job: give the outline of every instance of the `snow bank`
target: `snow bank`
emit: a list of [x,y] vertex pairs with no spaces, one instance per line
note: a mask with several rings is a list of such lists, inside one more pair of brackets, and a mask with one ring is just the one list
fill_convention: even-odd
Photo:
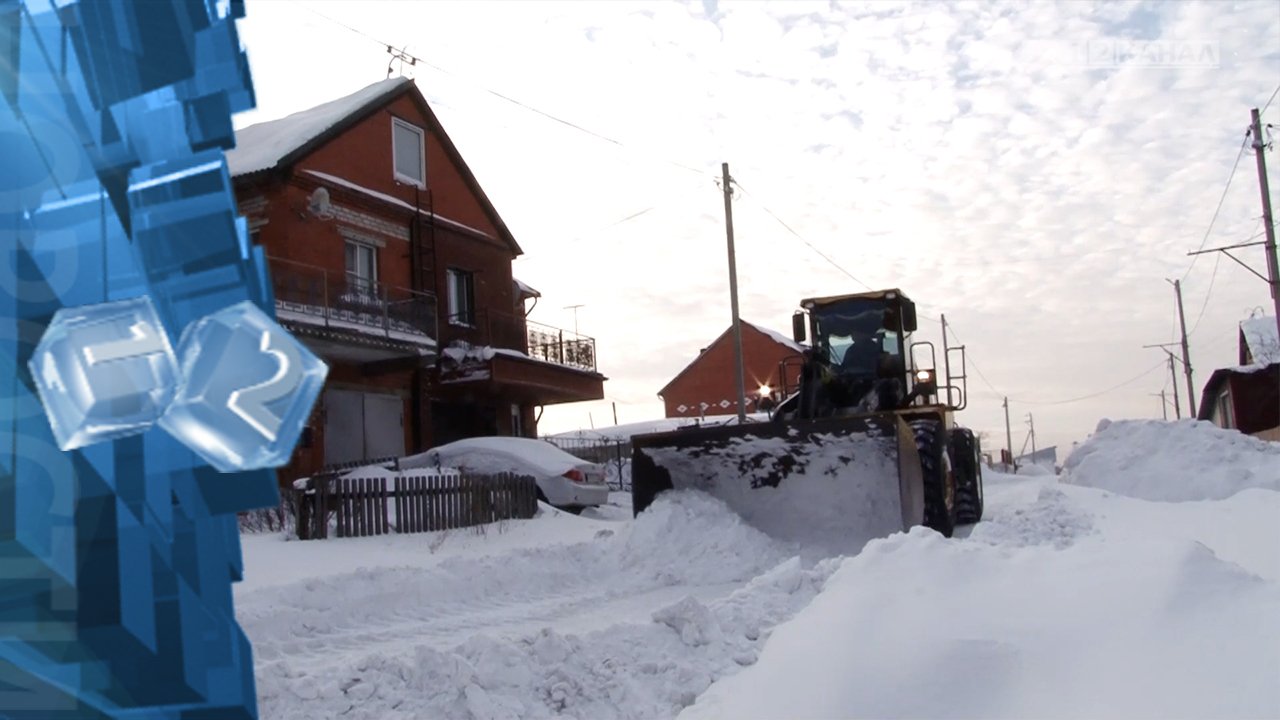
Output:
[[[651,447],[644,450],[656,464],[668,470],[676,486],[706,491],[720,499],[752,525],[773,537],[821,550],[825,554],[854,554],[868,541],[903,529],[895,440],[887,436],[813,433],[806,441],[790,437],[738,437],[713,445],[689,447]],[[768,474],[784,464],[788,468],[786,478],[774,488],[764,484]]]
[[[782,546],[744,523],[722,503],[699,493],[666,493],[634,522],[615,524],[616,532],[599,532],[592,542],[525,547],[490,556],[447,558],[427,567],[378,567],[264,588],[237,596],[238,617],[254,645],[261,716],[273,720],[326,717],[371,718],[670,718],[718,679],[752,663],[771,628],[810,602],[836,565],[830,561],[806,568]],[[309,543],[341,547],[346,540]]]
[[1129,496],[1159,501],[1215,500],[1229,497],[1248,487],[1280,491],[1280,444],[1263,441],[1232,430],[1224,430],[1204,421],[1184,420],[1173,422],[1146,420],[1109,421],[1103,420],[1093,435],[1072,452],[1065,463],[1061,482],[1098,488]]
[[[987,507],[1011,505],[976,527],[971,540],[949,540],[922,528],[870,543],[861,555],[844,561],[812,603],[773,633],[755,665],[714,685],[679,719],[961,717],[1010,718],[1275,718],[1280,710],[1280,585],[1222,559],[1201,542],[1153,534],[1117,539],[1094,530],[1101,519],[1070,495],[1084,493],[1137,505],[1142,502],[1029,478],[1022,486],[1001,485]],[[1269,522],[1242,528],[1229,502],[1198,506],[1198,523],[1259,540],[1276,535]],[[1144,504],[1173,511],[1186,506]]]

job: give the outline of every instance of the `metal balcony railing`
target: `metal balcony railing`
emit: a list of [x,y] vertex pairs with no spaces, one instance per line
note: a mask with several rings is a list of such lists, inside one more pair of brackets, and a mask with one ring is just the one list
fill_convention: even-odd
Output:
[[434,344],[437,338],[437,301],[434,295],[353,277],[318,267],[276,257],[268,257],[277,310],[292,313],[285,318],[332,328],[375,334],[402,341]]
[[581,370],[596,372],[596,344],[594,338],[528,320],[524,316],[483,309],[475,314],[473,323],[463,323],[475,330],[474,343],[516,350],[533,358]]

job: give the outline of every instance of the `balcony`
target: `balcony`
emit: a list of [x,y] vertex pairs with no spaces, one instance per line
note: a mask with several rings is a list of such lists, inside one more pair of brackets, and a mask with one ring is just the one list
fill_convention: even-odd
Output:
[[434,295],[380,283],[351,279],[347,274],[271,256],[269,260],[277,314],[281,321],[303,327],[310,331],[327,331],[365,342],[380,341],[385,345],[417,348],[419,355],[423,348],[435,349],[437,334],[437,302]]
[[477,315],[480,343],[497,348],[505,348],[519,351],[531,358],[586,372],[597,372],[595,339],[562,329],[530,321],[522,316],[482,309]]

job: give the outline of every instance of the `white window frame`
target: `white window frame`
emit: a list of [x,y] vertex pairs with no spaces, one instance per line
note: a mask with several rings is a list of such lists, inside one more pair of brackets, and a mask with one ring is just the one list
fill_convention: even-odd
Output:
[[[392,156],[393,176],[396,181],[412,185],[425,190],[425,130],[398,118],[392,117],[392,133],[393,151]],[[415,134],[418,138],[418,150],[419,172],[420,178],[415,178],[401,173],[398,164],[397,129],[405,129]]]
[[1221,392],[1217,399],[1217,407],[1220,423],[1220,427],[1227,429],[1235,429],[1236,426],[1230,390],[1226,389]]
[[[378,246],[346,238],[344,246],[344,276],[348,289],[360,289],[370,296],[376,296],[378,292]],[[366,278],[359,276],[358,269],[354,272],[346,268],[346,254],[349,247],[355,247],[358,253],[362,250],[369,250],[370,276]]]

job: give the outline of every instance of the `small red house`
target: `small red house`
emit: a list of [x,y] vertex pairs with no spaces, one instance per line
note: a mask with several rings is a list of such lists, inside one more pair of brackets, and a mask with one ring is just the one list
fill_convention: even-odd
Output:
[[[735,358],[733,330],[732,325],[657,393],[664,401],[666,417],[694,417],[735,413],[737,400]],[[741,321],[745,391],[749,412],[761,410],[761,401],[766,398],[773,403],[780,401],[783,387],[797,387],[804,348],[787,336],[746,321]]]
[[397,77],[376,83],[346,97],[237,132],[237,147],[227,155],[241,214],[246,217],[251,238],[267,250],[278,320],[331,366],[326,387],[290,466],[281,471],[282,482],[328,466],[418,452],[454,439],[482,435],[536,436],[536,417],[540,406],[603,398],[603,377],[595,366],[595,340],[528,321],[524,302],[538,293],[512,277],[512,262],[523,251],[412,80]]
[[1220,427],[1237,429],[1244,433],[1267,440],[1280,441],[1280,338],[1274,317],[1262,316],[1252,318],[1241,323],[1238,337],[1239,367],[1216,369],[1205,384],[1197,419],[1207,420]]

